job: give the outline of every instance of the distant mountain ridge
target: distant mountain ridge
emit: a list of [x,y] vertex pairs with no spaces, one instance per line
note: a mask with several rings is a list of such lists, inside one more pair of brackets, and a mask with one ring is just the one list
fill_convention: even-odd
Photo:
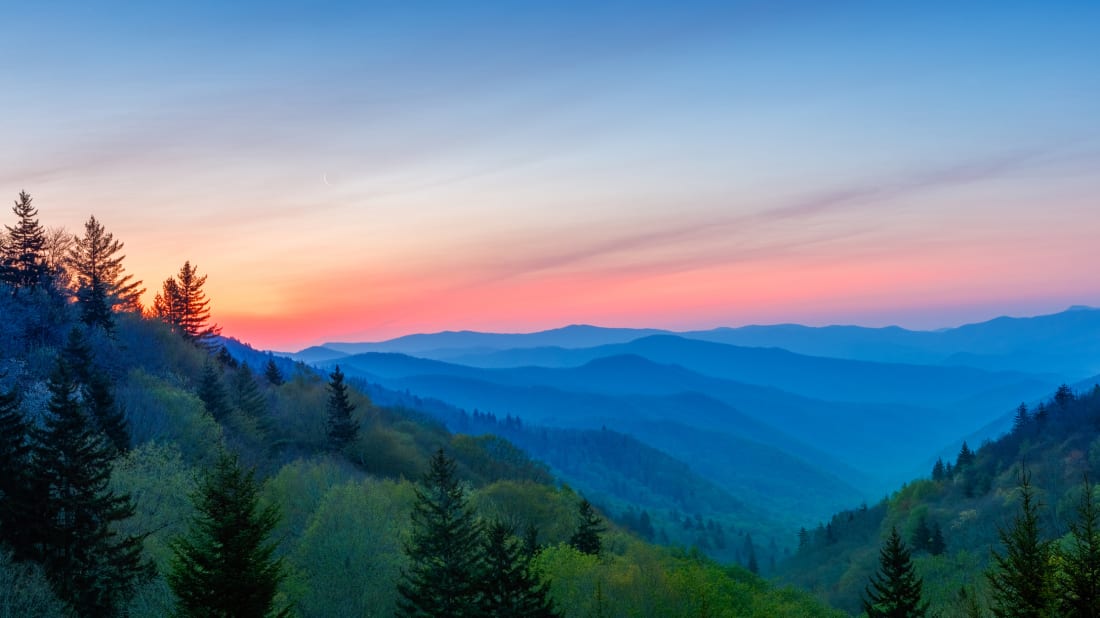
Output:
[[[792,324],[760,325],[679,332],[661,329],[606,328],[587,325],[575,325],[533,333],[511,334],[458,331],[410,335],[380,342],[354,343],[329,343],[290,356],[311,363],[307,356],[317,356],[319,348],[334,357],[365,352],[394,352],[479,366],[506,366],[497,356],[504,350],[530,350],[543,347],[571,349],[619,344],[654,335],[667,335],[749,347],[776,347],[800,354],[867,361],[931,365],[966,366],[989,370],[1055,374],[1071,382],[1100,373],[1100,310],[1077,305],[1059,313],[1029,317],[1006,317],[934,331],[911,330],[895,326],[878,328],[847,326],[812,327]],[[523,355],[515,351],[514,358],[521,359]]]

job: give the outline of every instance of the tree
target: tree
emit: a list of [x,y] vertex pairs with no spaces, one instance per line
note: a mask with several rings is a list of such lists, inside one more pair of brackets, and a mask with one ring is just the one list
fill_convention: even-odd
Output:
[[966,441],[963,441],[962,445],[958,454],[955,466],[955,471],[960,471],[965,467],[974,462],[974,453],[969,447]]
[[5,281],[17,289],[35,289],[44,279],[49,271],[43,255],[45,243],[45,231],[38,221],[38,210],[32,206],[33,199],[25,191],[21,191],[13,207],[13,211],[17,218],[17,224],[13,227],[4,225],[8,232],[8,237],[3,257],[3,268],[0,273]]
[[945,479],[946,475],[946,469],[942,458],[938,458],[932,470],[932,481],[941,481]]
[[520,541],[515,538],[513,529],[497,519],[488,525],[484,542],[485,569],[483,575],[482,606],[486,615],[503,618],[555,618],[559,616],[548,597],[549,582],[541,582],[530,571],[530,559],[525,555]]
[[1076,399],[1076,397],[1073,391],[1068,385],[1063,383],[1063,384],[1059,386],[1054,396],[1054,401],[1059,407],[1059,408],[1064,410],[1068,405]]
[[1021,499],[1020,510],[1015,517],[1011,529],[998,529],[999,539],[1004,546],[1004,553],[992,552],[993,563],[986,575],[992,589],[993,603],[992,612],[999,618],[1041,618],[1055,615],[1054,580],[1050,561],[1051,555],[1051,543],[1041,539],[1039,525],[1039,506],[1030,483],[1030,472],[1021,471],[1019,488]]
[[918,523],[914,531],[911,544],[914,551],[924,551],[930,548],[932,533],[928,525],[925,517],[921,516],[918,520]]
[[279,585],[286,577],[283,559],[274,557],[276,545],[267,539],[281,517],[274,504],[261,508],[259,501],[259,486],[254,477],[254,470],[242,470],[236,456],[223,452],[201,482],[192,499],[196,509],[187,533],[171,542],[172,557],[167,580],[178,601],[176,611],[180,617],[255,618],[289,615],[289,608],[277,610],[275,600]]
[[27,473],[31,452],[31,446],[28,439],[30,429],[27,421],[19,408],[19,397],[14,388],[0,393],[0,542],[12,548],[17,559],[25,559],[30,556],[32,541],[28,534],[34,524],[31,489]]
[[865,591],[863,599],[863,607],[869,618],[919,618],[926,615],[928,604],[922,600],[922,580],[916,574],[912,564],[910,551],[904,544],[895,526],[880,552],[880,570],[874,575]]
[[343,448],[353,441],[357,436],[359,428],[359,423],[350,416],[356,407],[350,402],[347,385],[344,380],[344,376],[338,365],[330,375],[327,424],[329,440],[334,448],[338,450]]
[[590,502],[586,499],[582,499],[578,509],[580,520],[577,528],[570,539],[569,544],[580,552],[592,555],[599,555],[602,549],[602,541],[600,535],[606,531],[603,521],[596,513]]
[[79,328],[74,327],[70,332],[63,354],[64,361],[68,364],[80,388],[83,399],[97,428],[115,450],[116,454],[125,452],[129,449],[131,437],[126,419],[121,407],[116,404],[112,385],[108,376],[96,366],[91,349]]
[[233,382],[233,389],[237,408],[250,417],[262,420],[266,418],[267,402],[257,384],[253,373],[247,362],[243,362],[236,372]]
[[107,330],[113,329],[113,311],[120,309],[131,311],[140,311],[140,296],[145,290],[140,287],[142,282],[133,280],[132,275],[124,274],[122,265],[125,255],[118,255],[124,244],[117,240],[92,216],[85,224],[85,235],[77,238],[70,249],[68,261],[76,280],[77,291],[76,296],[82,322],[90,326],[99,326]]
[[186,261],[177,275],[166,280],[154,301],[154,314],[167,323],[186,339],[206,348],[212,347],[213,342],[221,330],[219,326],[209,324],[210,314],[209,308],[210,302],[202,289],[207,279],[207,275],[197,276],[197,267]]
[[284,377],[278,367],[273,358],[269,357],[264,368],[264,378],[273,386],[281,386],[285,381]]
[[50,399],[42,427],[32,432],[31,477],[43,500],[36,505],[38,520],[32,532],[37,545],[37,556],[59,597],[81,616],[113,616],[132,595],[138,582],[151,574],[151,566],[141,559],[143,536],[120,537],[114,529],[117,524],[133,516],[135,508],[128,494],[116,495],[109,487],[113,449],[109,447],[84,410],[77,395],[77,387],[67,363],[59,359],[57,368],[49,382]]
[[1031,419],[1026,403],[1021,402],[1018,407],[1013,422],[1012,434],[1016,435],[1021,434],[1027,427]]
[[1100,614],[1100,512],[1096,507],[1095,491],[1086,475],[1080,502],[1077,508],[1077,520],[1069,523],[1071,539],[1067,547],[1060,553],[1062,568],[1057,584],[1058,596],[1061,600],[1060,615],[1070,618],[1097,618]]
[[227,417],[231,410],[226,391],[221,378],[221,373],[217,365],[208,360],[204,365],[198,388],[197,394],[207,410],[215,420],[220,421]]
[[744,550],[746,558],[746,568],[754,574],[759,574],[759,567],[753,542],[750,534],[745,533]]
[[411,518],[412,530],[404,549],[410,563],[409,570],[402,570],[398,590],[401,597],[398,602],[397,616],[424,618],[447,616],[456,618],[481,615],[481,597],[483,565],[481,554],[481,528],[468,505],[466,495],[455,474],[455,464],[440,448],[431,460],[429,469],[418,488]]

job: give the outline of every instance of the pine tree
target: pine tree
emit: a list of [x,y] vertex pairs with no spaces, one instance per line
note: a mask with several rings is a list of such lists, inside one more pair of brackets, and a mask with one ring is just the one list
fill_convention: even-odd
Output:
[[1053,576],[1050,562],[1051,554],[1051,543],[1041,539],[1039,525],[1039,507],[1030,483],[1030,472],[1022,471],[1020,477],[1021,506],[1010,530],[1001,529],[997,532],[1004,547],[1004,554],[993,551],[993,563],[986,575],[992,589],[993,599],[992,612],[999,618],[1044,618],[1055,615]]
[[1069,618],[1100,618],[1100,513],[1096,506],[1095,491],[1086,475],[1080,503],[1077,508],[1077,520],[1069,523],[1072,540],[1061,553],[1062,570],[1058,582],[1058,595],[1061,599],[1060,615]]
[[1031,419],[1026,403],[1021,402],[1018,407],[1013,422],[1012,434],[1019,435],[1025,431]]
[[267,411],[267,401],[256,382],[254,375],[248,364],[244,362],[236,372],[233,383],[236,407],[245,414],[256,419],[265,419]]
[[122,538],[113,530],[116,524],[132,516],[135,508],[128,495],[116,495],[109,488],[111,461],[114,453],[90,421],[77,396],[77,386],[67,364],[59,359],[58,366],[49,383],[50,399],[43,427],[32,432],[31,474],[36,486],[45,497],[39,519],[32,533],[37,544],[37,556],[59,597],[81,616],[113,616],[134,592],[136,584],[151,573],[151,566],[142,562],[142,537],[129,536]]
[[522,549],[524,554],[528,560],[533,559],[541,550],[541,546],[538,542],[538,536],[539,532],[537,526],[532,523],[528,523],[524,530]]
[[488,525],[483,546],[485,568],[482,578],[482,608],[486,615],[501,618],[555,618],[559,616],[548,596],[549,582],[541,582],[529,571],[529,559],[525,556],[520,542],[514,537],[513,530],[498,519]]
[[204,365],[197,392],[207,411],[217,420],[222,420],[230,414],[231,408],[226,391],[221,379],[221,372],[217,365],[208,360]]
[[869,618],[920,618],[926,615],[928,604],[922,600],[922,580],[916,574],[912,564],[910,551],[904,544],[895,526],[880,552],[880,569],[872,578],[864,594],[863,607]]
[[273,386],[279,386],[283,384],[285,380],[274,359],[269,357],[264,368],[264,378]]
[[19,408],[19,395],[14,389],[0,393],[0,543],[9,547],[14,551],[16,559],[25,560],[31,556],[32,538],[28,534],[35,523],[31,481],[27,474],[31,455],[31,446],[29,440],[30,426]]
[[210,316],[209,307],[210,303],[202,289],[207,279],[207,275],[197,276],[197,268],[186,261],[176,277],[171,277],[163,283],[162,291],[156,295],[154,302],[154,313],[185,338],[203,347],[210,348],[220,331],[220,327],[209,324]]
[[416,490],[416,501],[413,508],[411,535],[404,548],[410,564],[407,571],[402,569],[398,590],[400,594],[397,616],[419,618],[480,616],[482,611],[482,587],[484,567],[481,555],[481,528],[468,505],[465,492],[455,475],[455,463],[440,449],[432,458],[429,469]]
[[74,327],[70,332],[63,354],[64,361],[68,364],[80,388],[83,399],[97,428],[117,453],[124,453],[129,449],[131,437],[126,419],[121,407],[116,404],[112,385],[108,376],[96,366],[91,349],[79,328]]
[[338,450],[342,449],[356,439],[360,425],[353,419],[351,415],[355,407],[350,401],[347,385],[344,380],[344,376],[338,365],[330,375],[328,409],[328,437],[333,447]]
[[801,527],[798,534],[798,546],[799,552],[809,547],[810,537],[810,533],[804,528],[806,527]]
[[974,454],[968,446],[967,442],[963,441],[962,445],[958,454],[955,466],[954,468],[956,472],[962,471],[963,468],[971,464],[974,460]]
[[753,542],[750,534],[745,534],[744,551],[746,558],[746,568],[754,574],[759,574],[759,567]]
[[580,520],[577,528],[570,539],[569,544],[580,552],[592,555],[599,555],[602,549],[602,541],[600,535],[606,531],[603,521],[596,513],[590,502],[586,499],[582,499],[578,509]]
[[932,470],[932,481],[943,481],[946,477],[946,469],[942,458],[938,458]]
[[289,609],[276,610],[275,599],[279,586],[286,576],[283,559],[274,557],[276,545],[267,539],[281,517],[273,504],[261,509],[259,501],[259,486],[254,477],[254,470],[243,470],[235,456],[223,452],[192,497],[196,510],[186,535],[174,539],[171,544],[172,558],[167,580],[178,600],[176,615],[186,618],[258,618],[289,615]]
[[140,311],[140,295],[145,291],[141,286],[142,281],[132,281],[132,275],[124,274],[122,263],[126,256],[118,255],[124,244],[117,240],[92,216],[85,224],[85,233],[83,237],[77,237],[69,252],[69,263],[76,280],[77,291],[76,295],[82,321],[89,326],[100,326],[108,330],[113,329],[113,310]]
[[3,276],[3,280],[17,289],[35,289],[48,274],[48,268],[44,257],[45,231],[38,221],[38,211],[32,205],[33,200],[29,194],[21,190],[12,210],[18,219],[15,227],[4,225],[8,232],[8,238],[2,258],[4,268],[0,272]]

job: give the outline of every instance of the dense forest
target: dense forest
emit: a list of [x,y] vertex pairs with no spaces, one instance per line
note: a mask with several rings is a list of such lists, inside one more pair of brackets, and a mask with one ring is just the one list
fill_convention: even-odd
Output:
[[[1093,616],[1100,602],[1100,530],[1093,481],[1100,477],[1100,385],[1078,394],[1066,385],[1033,407],[1020,404],[1010,432],[973,450],[965,441],[953,461],[936,460],[928,477],[910,482],[878,504],[841,512],[812,529],[801,529],[797,554],[780,568],[783,580],[813,591],[833,605],[855,613],[861,609],[869,578],[881,567],[881,547],[895,530],[912,557],[912,572],[923,581],[922,593],[932,615],[955,616]],[[1092,608],[1084,614],[1074,609],[1074,604]]]
[[554,480],[549,468],[500,437],[452,433],[436,420],[410,409],[377,405],[337,370],[324,373],[270,359],[252,366],[223,346],[198,267],[188,260],[158,288],[152,307],[141,307],[142,284],[125,273],[122,245],[92,216],[81,234],[43,227],[29,195],[22,193],[2,236],[0,288],[0,615],[33,616],[262,616],[501,615],[628,616],[826,616],[836,613],[803,593],[771,586],[743,567],[721,565],[697,552],[652,546],[642,512],[626,527],[611,522],[583,496]]

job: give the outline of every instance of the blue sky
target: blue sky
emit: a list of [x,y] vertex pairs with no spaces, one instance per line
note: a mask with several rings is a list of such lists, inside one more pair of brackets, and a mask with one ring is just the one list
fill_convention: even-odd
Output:
[[207,272],[216,315],[231,332],[262,345],[291,347],[328,339],[363,339],[438,328],[528,330],[575,322],[688,328],[775,321],[893,323],[927,328],[995,315],[1053,310],[1070,303],[1100,303],[1100,287],[1089,266],[1096,254],[1100,99],[1098,5],[1082,2],[1013,3],[882,2],[618,3],[212,3],[17,4],[3,9],[9,40],[0,69],[6,88],[0,192],[31,191],[47,223],[76,230],[92,212],[127,243],[132,270],[154,287],[188,258]]

